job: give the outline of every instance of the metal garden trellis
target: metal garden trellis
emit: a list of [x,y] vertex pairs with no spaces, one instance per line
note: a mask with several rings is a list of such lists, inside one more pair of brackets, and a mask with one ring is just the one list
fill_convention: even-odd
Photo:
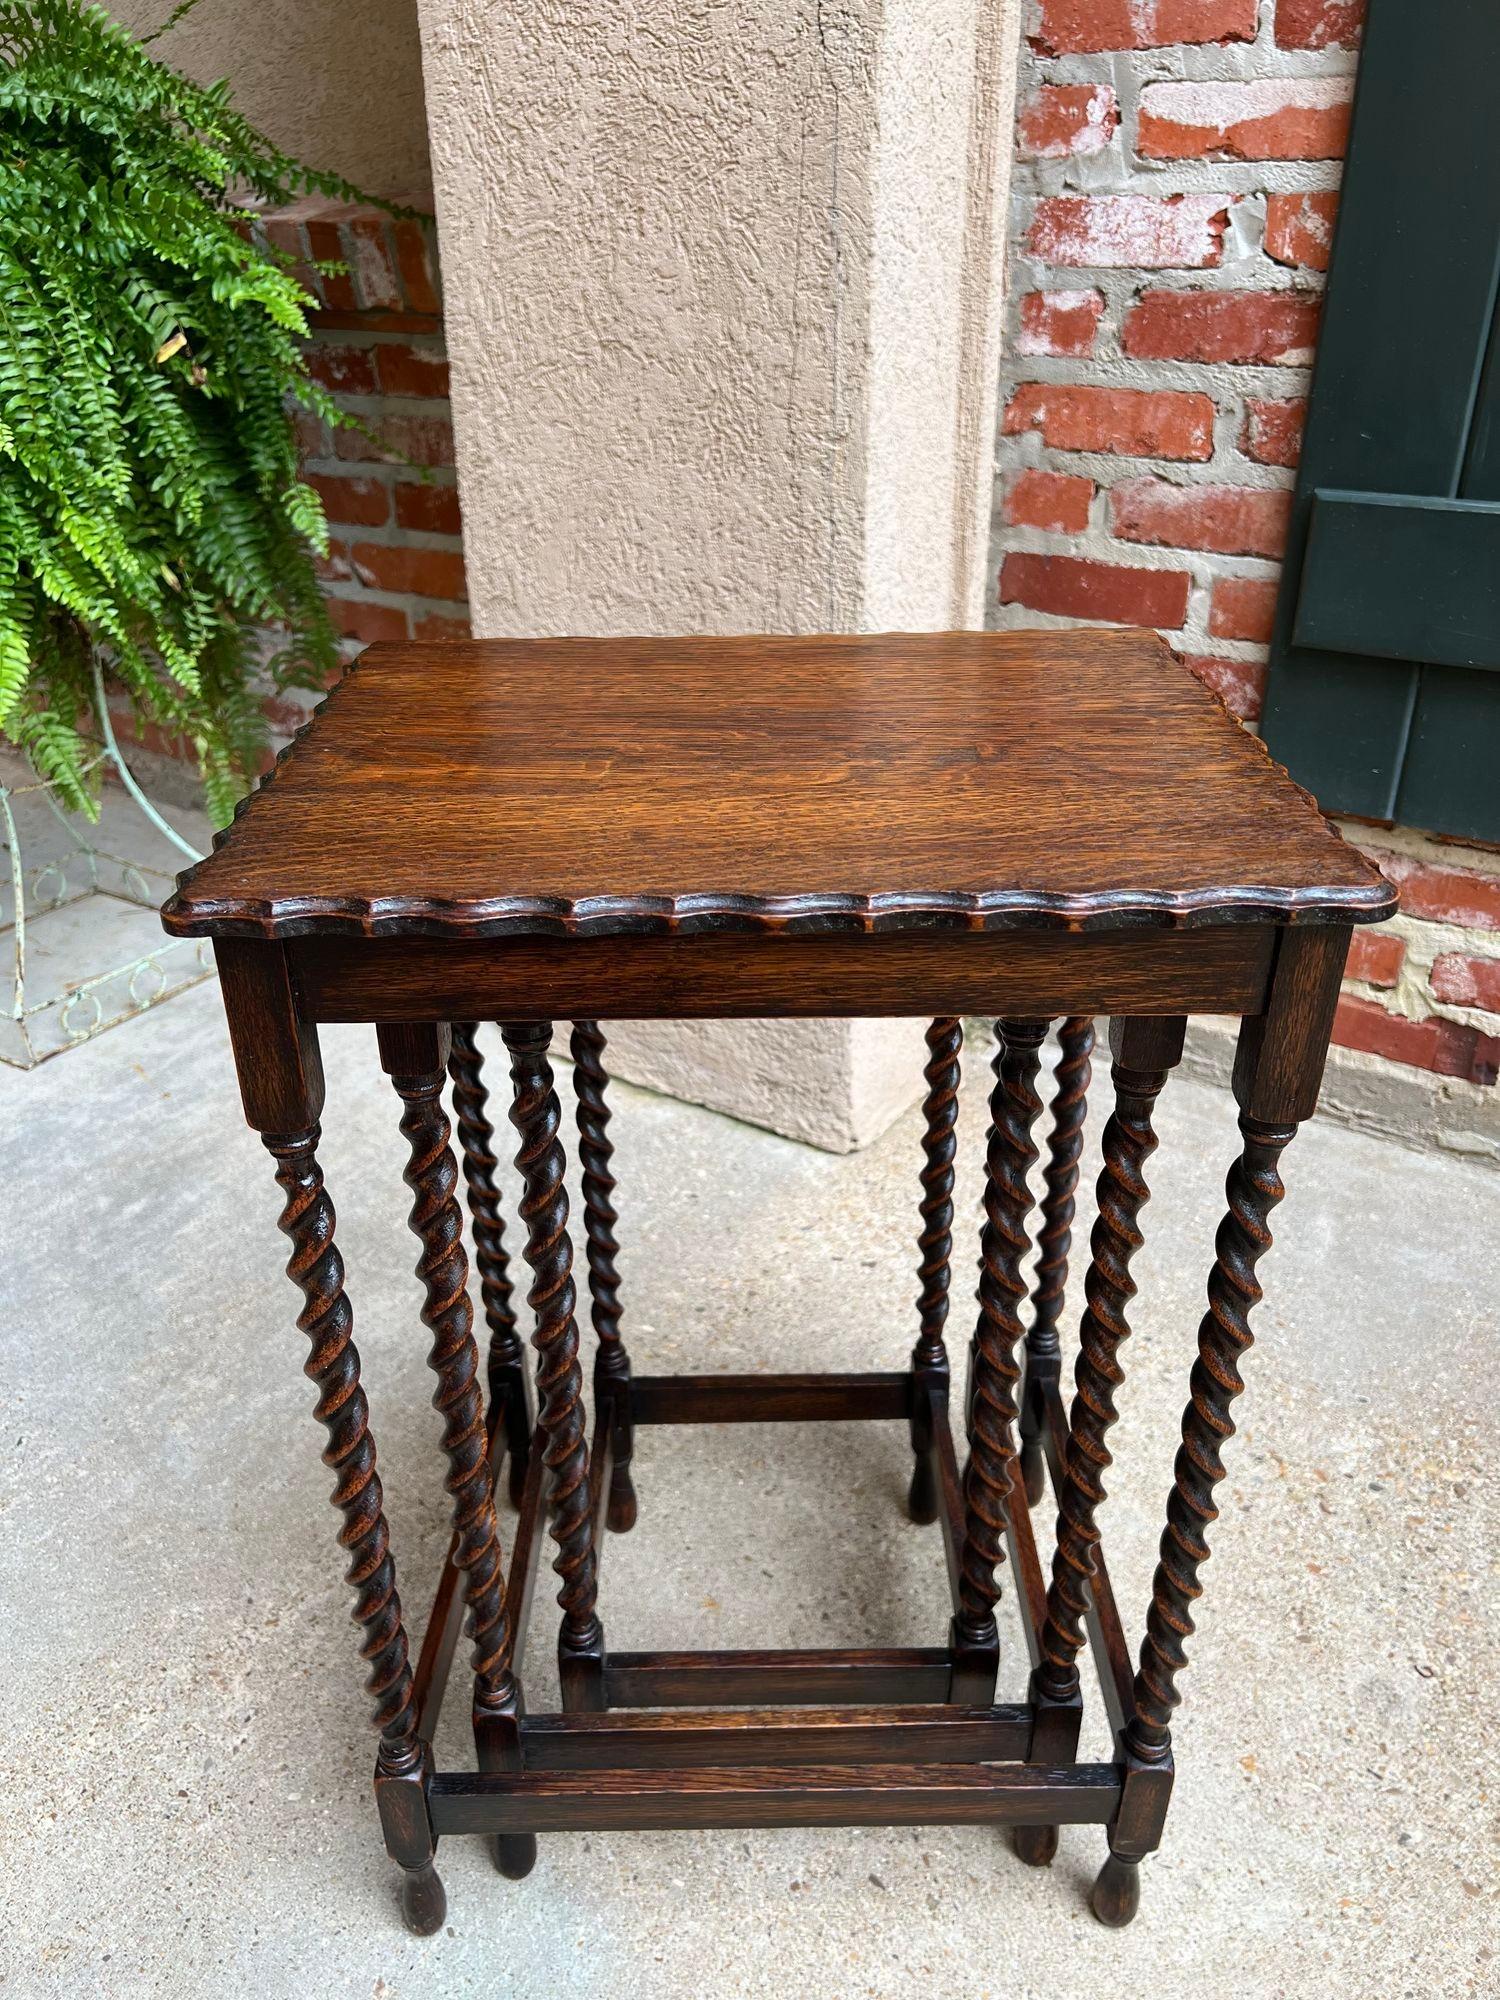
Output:
[[[0,766],[0,835],[7,850],[8,872],[0,878],[0,930],[12,929],[13,969],[11,1003],[0,1020],[0,1061],[28,1069],[213,974],[212,954],[205,944],[162,938],[146,949],[126,952],[98,972],[64,980],[59,989],[27,996],[28,925],[92,896],[154,912],[171,886],[171,871],[115,849],[124,845],[63,810],[47,782],[28,773],[16,758],[14,771]],[[110,766],[129,801],[158,836],[189,861],[199,859],[199,851],[166,821],[139,786],[118,746],[96,664],[96,712],[102,741],[92,767]],[[42,849],[42,857],[27,874],[22,840]]]

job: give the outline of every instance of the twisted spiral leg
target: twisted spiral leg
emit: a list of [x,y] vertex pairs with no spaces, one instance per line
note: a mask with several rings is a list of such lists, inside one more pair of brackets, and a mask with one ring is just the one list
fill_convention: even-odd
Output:
[[608,1075],[603,1063],[607,1040],[596,1021],[574,1022],[571,1039],[592,1323],[598,1339],[594,1368],[595,1410],[609,1406],[612,1414],[612,1472],[606,1519],[610,1531],[627,1532],[637,1519],[637,1502],[630,1471],[634,1434],[629,1412],[630,1361],[619,1332],[620,1314],[616,1227],[618,1218],[613,1199],[616,1183],[612,1171],[613,1150],[607,1130],[611,1114],[606,1097]]
[[510,1053],[514,1094],[510,1114],[520,1140],[517,1162],[526,1186],[520,1212],[527,1229],[525,1255],[534,1277],[528,1297],[534,1313],[544,1459],[553,1474],[550,1529],[558,1551],[553,1566],[563,1581],[557,1597],[563,1613],[559,1653],[566,1670],[569,1655],[598,1660],[604,1640],[596,1609],[597,1577],[575,1305],[563,1149],[559,1141],[560,1110],[548,1054],[551,1023],[503,1023],[502,1032]]
[[311,1344],[305,1371],[319,1391],[315,1413],[329,1435],[323,1458],[336,1475],[332,1501],[344,1517],[338,1540],[350,1558],[345,1580],[355,1589],[354,1611],[380,1743],[375,1792],[386,1820],[385,1794],[417,1792],[419,1802],[387,1822],[387,1845],[402,1869],[401,1907],[408,1929],[426,1936],[441,1927],[447,1903],[432,1861],[434,1845],[426,1819],[425,1780],[430,1754],[419,1741],[407,1644],[357,1350],[352,1340],[352,1311],[345,1292],[343,1264],[334,1240],[335,1214],[316,1155],[320,1129],[315,1125],[295,1135],[261,1135],[274,1160],[284,1205],[278,1224],[294,1246],[286,1269],[305,1299],[297,1323]]
[[515,1702],[511,1633],[505,1609],[502,1565],[488,1463],[488,1450],[462,1238],[462,1215],[456,1196],[458,1175],[442,1100],[443,1070],[395,1074],[391,1080],[404,1105],[400,1125],[410,1151],[404,1178],[414,1197],[409,1221],[422,1246],[416,1269],[425,1291],[422,1319],[434,1338],[427,1359],[438,1379],[432,1402],[443,1418],[442,1447],[450,1468],[445,1484],[452,1497],[457,1563],[464,1575],[477,1705],[482,1708]]
[[492,1420],[505,1424],[509,1462],[509,1487],[513,1503],[519,1504],[529,1460],[531,1413],[522,1342],[518,1332],[496,1175],[498,1164],[475,1022],[453,1023],[448,1069],[452,1090],[456,1132],[461,1148],[482,1307],[490,1334],[486,1370]]
[[1272,1241],[1267,1218],[1285,1193],[1278,1171],[1280,1156],[1295,1134],[1295,1124],[1272,1124],[1242,1114],[1243,1151],[1227,1176],[1227,1211],[1216,1237],[1216,1259],[1208,1281],[1208,1307],[1199,1329],[1199,1353],[1190,1377],[1190,1400],[1183,1417],[1182,1433],[1135,1686],[1135,1712],[1126,1731],[1127,1748],[1145,1764],[1163,1762],[1170,1749],[1170,1718],[1180,1699],[1175,1683],[1187,1662],[1185,1643],[1194,1630],[1191,1608],[1201,1594],[1200,1570],[1209,1557],[1208,1528],[1218,1515],[1212,1494],[1224,1475],[1221,1450],[1235,1430],[1229,1408],[1244,1388],[1237,1365],[1252,1343],[1250,1312],[1263,1295],[1254,1270]]
[[1041,1440],[1045,1412],[1040,1390],[1044,1384],[1058,1380],[1061,1354],[1058,1327],[1065,1300],[1071,1245],[1095,1036],[1091,1017],[1067,1017],[1059,1030],[1060,1055],[1055,1074],[1052,1119],[1037,1241],[1038,1255],[1032,1299],[1032,1322],[1026,1340],[1027,1382],[1020,1420],[1022,1476],[1030,1505],[1042,1501],[1046,1484],[1045,1461]]
[[359,1356],[352,1338],[352,1310],[344,1290],[344,1268],[334,1240],[335,1214],[315,1153],[320,1134],[318,1127],[290,1136],[264,1135],[285,1203],[278,1225],[293,1243],[287,1271],[306,1301],[296,1323],[312,1345],[304,1371],[319,1389],[315,1414],[329,1435],[322,1459],[336,1475],[332,1501],[344,1518],[337,1540],[350,1557],[345,1579],[356,1591],[353,1616],[361,1631],[360,1651],[369,1668],[366,1686],[375,1708],[374,1723],[382,1737],[398,1745],[415,1740],[416,1725],[407,1641],[397,1589],[366,1398],[360,1382]]
[[[1139,1904],[1139,1861],[1159,1836],[1172,1776],[1170,1718],[1180,1699],[1176,1681],[1187,1663],[1186,1642],[1195,1629],[1191,1609],[1202,1593],[1201,1568],[1210,1556],[1208,1529],[1217,1516],[1213,1493],[1223,1477],[1222,1448],[1235,1431],[1229,1408],[1243,1389],[1238,1362],[1252,1343],[1249,1316],[1262,1294],[1254,1272],[1271,1239],[1267,1218],[1284,1193],[1278,1160],[1297,1129],[1294,1123],[1275,1123],[1241,1113],[1242,1152],[1226,1179],[1227,1212],[1220,1225],[1187,1405],[1133,1696],[1133,1712],[1122,1736],[1127,1788],[1156,1788],[1156,1805],[1137,1815],[1132,1839],[1111,1828],[1111,1851],[1095,1884],[1091,1903],[1098,1920],[1113,1927],[1129,1923]],[[1155,1830],[1142,1837],[1141,1820]]]
[[925,1033],[929,1055],[924,1074],[928,1089],[923,1104],[924,1123],[919,1236],[919,1335],[911,1357],[914,1385],[910,1436],[915,1459],[907,1510],[914,1523],[929,1524],[938,1518],[938,1478],[931,1435],[938,1407],[946,1409],[950,1365],[943,1336],[949,1309],[952,1243],[954,1168],[963,1029],[959,1018],[933,1019]]
[[964,1480],[966,1518],[956,1638],[962,1647],[995,1648],[994,1608],[1000,1594],[995,1572],[1003,1557],[1003,1541],[1015,1451],[1016,1391],[1021,1376],[1015,1356],[1024,1334],[1018,1312],[1027,1292],[1021,1269],[1028,1246],[1026,1219],[1032,1203],[1027,1176],[1038,1155],[1031,1133],[1041,1105],[1034,1086],[1046,1021],[1005,1019],[999,1022],[985,1190],[978,1319],[969,1415],[969,1454]]
[[947,1362],[943,1335],[949,1309],[952,1243],[954,1170],[963,1029],[959,1019],[934,1019],[925,1034],[930,1057],[923,1073],[928,1087],[923,1106],[924,1123],[921,1216],[918,1308],[920,1332],[913,1359],[916,1366],[937,1366]]
[[1143,1170],[1157,1143],[1151,1113],[1169,1072],[1128,1069],[1117,1062],[1112,1071],[1117,1101],[1105,1131],[1081,1331],[1057,1533],[1038,1681],[1042,1693],[1054,1700],[1069,1700],[1079,1692],[1078,1656],[1083,1644],[1088,1591],[1100,1538],[1096,1515],[1106,1496],[1104,1477],[1112,1461],[1104,1437],[1118,1416],[1113,1397],[1124,1378],[1118,1352],[1131,1333],[1126,1311],[1137,1290],[1129,1266],[1142,1241],[1138,1219],[1149,1194]]

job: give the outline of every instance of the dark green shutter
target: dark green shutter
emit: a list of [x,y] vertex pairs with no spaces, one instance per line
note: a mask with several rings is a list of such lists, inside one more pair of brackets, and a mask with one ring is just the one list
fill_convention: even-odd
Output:
[[1352,135],[1275,629],[1263,726],[1271,750],[1327,809],[1470,838],[1500,841],[1500,160],[1493,105],[1500,74],[1500,4],[1492,0],[1371,0],[1359,70]]

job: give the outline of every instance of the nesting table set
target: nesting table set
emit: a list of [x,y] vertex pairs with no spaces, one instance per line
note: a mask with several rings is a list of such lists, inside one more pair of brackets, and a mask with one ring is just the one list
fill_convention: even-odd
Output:
[[[273,1157],[296,1282],[378,1736],[375,1794],[409,1929],[437,1930],[446,1906],[434,1859],[441,1836],[488,1835],[502,1874],[525,1876],[543,1833],[633,1828],[966,1823],[1011,1827],[1022,1859],[1046,1863],[1062,1823],[1099,1823],[1109,1841],[1093,1909],[1114,1925],[1135,1914],[1140,1860],[1160,1844],[1172,1781],[1171,1722],[1193,1622],[1283,1150],[1316,1103],[1351,926],[1391,915],[1392,890],[1151,633],[1089,631],[863,637],[533,641],[378,646],[368,650],[163,911],[171,934],[213,938],[245,1112]],[[867,1373],[773,1376],[635,1374],[620,1334],[605,1024],[623,1018],[921,1016],[930,1021],[921,1160],[913,1163],[917,1312]],[[928,1648],[620,1653],[606,1644],[598,1583],[604,1541],[636,1523],[630,1452],[638,1425],[852,1419],[902,1421],[914,1451],[910,1517],[939,1527],[951,1587],[952,1621]],[[454,1533],[415,1665],[409,1650],[331,1203],[318,1162],[321,1022],[371,1022],[398,1101]],[[1100,1527],[1157,1102],[1195,1013],[1241,1018],[1233,1081],[1241,1128],[1195,1347],[1183,1338],[1187,1404],[1137,1665],[1101,1559]],[[950,1428],[949,1308],[973,1294],[951,1200],[963,1016],[997,1024],[962,1459]],[[1071,1397],[1063,1389],[1062,1313],[1095,1016],[1108,1015],[1113,1084]],[[500,1023],[524,1195],[512,1224],[531,1274],[526,1315],[517,1314],[495,1178],[497,1140],[474,1026]],[[587,1418],[560,1115],[549,1054],[555,1020],[570,1022],[592,1351],[592,1424]],[[546,1534],[559,1580],[561,1710],[528,1710],[517,1673]],[[437,1771],[431,1744],[463,1621],[472,1642],[474,1769]],[[997,1703],[997,1604],[1007,1557],[1031,1665],[1025,1701]],[[1087,1646],[1114,1741],[1107,1761],[1078,1761]],[[1039,1190],[1040,1049],[1055,1020],[1062,1045]],[[488,1343],[482,1367],[469,1292],[461,1180]],[[519,1517],[503,1550],[494,1495],[503,1476]]]

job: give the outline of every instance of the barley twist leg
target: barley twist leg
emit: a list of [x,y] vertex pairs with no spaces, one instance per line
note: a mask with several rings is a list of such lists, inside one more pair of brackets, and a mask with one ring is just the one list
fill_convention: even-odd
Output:
[[454,1023],[448,1068],[452,1089],[456,1132],[461,1149],[482,1307],[489,1332],[486,1372],[492,1423],[504,1423],[509,1463],[509,1488],[513,1505],[521,1501],[529,1458],[532,1412],[523,1345],[518,1331],[496,1174],[499,1167],[475,1022]]
[[1060,1055],[1055,1074],[1052,1119],[1037,1240],[1038,1259],[1032,1296],[1032,1323],[1026,1338],[1026,1389],[1020,1413],[1021,1467],[1028,1502],[1035,1507],[1043,1499],[1046,1485],[1045,1456],[1041,1441],[1045,1417],[1042,1391],[1059,1378],[1061,1359],[1058,1325],[1064,1308],[1094,1041],[1094,1026],[1090,1017],[1067,1017],[1059,1030]]
[[942,1018],[931,1021],[926,1033],[929,1058],[924,1072],[928,1090],[923,1103],[924,1124],[919,1237],[919,1335],[911,1357],[913,1380],[911,1439],[915,1459],[907,1510],[914,1523],[929,1524],[939,1517],[938,1475],[933,1446],[933,1424],[946,1420],[950,1369],[943,1333],[949,1310],[958,1098],[963,1031],[960,1019]]
[[545,1462],[553,1475],[550,1530],[558,1552],[553,1564],[562,1581],[557,1600],[563,1611],[559,1656],[565,1706],[601,1707],[603,1635],[597,1612],[597,1571],[580,1364],[563,1149],[559,1140],[560,1109],[548,1055],[551,1023],[503,1023],[503,1035],[511,1056],[513,1091],[511,1118],[520,1139],[517,1163],[526,1185],[520,1211],[527,1233],[525,1256],[534,1278],[528,1296],[535,1318],[533,1341],[538,1357],[539,1422]]
[[[1027,1291],[1021,1268],[1028,1246],[1026,1221],[1032,1202],[1027,1176],[1038,1155],[1031,1133],[1041,1105],[1034,1086],[1046,1021],[1005,1019],[999,1022],[985,1188],[979,1297],[968,1424],[969,1453],[964,1477],[965,1529],[954,1645],[960,1663],[969,1654],[999,1659],[994,1612],[1015,1457],[1016,1392],[1021,1378],[1016,1356],[1024,1335],[1019,1313]],[[961,1666],[955,1675],[969,1698],[968,1677]]]
[[[1171,1761],[1170,1716],[1180,1700],[1177,1681],[1187,1663],[1186,1642],[1194,1630],[1192,1610],[1202,1593],[1201,1571],[1210,1554],[1208,1531],[1218,1512],[1213,1495],[1224,1475],[1221,1451],[1235,1430],[1230,1408],[1243,1389],[1238,1365],[1251,1344],[1250,1313],[1262,1295],[1255,1268],[1271,1242],[1269,1215],[1284,1193],[1278,1161],[1297,1130],[1294,1123],[1274,1123],[1243,1113],[1239,1121],[1244,1146],[1226,1181],[1227,1211],[1219,1229],[1187,1405],[1134,1690],[1134,1712],[1123,1735],[1128,1777],[1137,1771],[1169,1780]],[[1128,1923],[1138,1909],[1140,1848],[1132,1852],[1113,1830],[1110,1854],[1094,1887],[1093,1908],[1100,1921],[1115,1927]]]
[[[444,1067],[419,1071],[392,1071],[392,1083],[403,1104],[401,1127],[410,1151],[404,1178],[414,1197],[409,1222],[421,1245],[417,1271],[425,1292],[422,1319],[433,1336],[428,1361],[438,1380],[432,1402],[443,1418],[442,1448],[449,1468],[446,1484],[452,1498],[456,1562],[463,1575],[474,1676],[473,1725],[482,1769],[509,1768],[514,1763],[520,1693],[515,1677],[483,1402],[478,1380],[479,1356],[473,1333],[457,1169],[442,1101]],[[499,1835],[493,1845],[497,1867],[513,1879],[528,1873],[537,1856],[534,1835]]]
[[261,1135],[274,1160],[284,1205],[278,1224],[293,1246],[286,1270],[305,1300],[296,1322],[311,1344],[305,1371],[318,1390],[315,1414],[328,1433],[323,1458],[334,1474],[332,1501],[344,1518],[338,1538],[350,1561],[345,1578],[355,1592],[353,1617],[361,1633],[360,1653],[369,1670],[366,1685],[380,1738],[376,1782],[390,1850],[402,1867],[401,1907],[408,1929],[423,1936],[437,1931],[446,1915],[446,1898],[433,1862],[433,1844],[425,1826],[425,1811],[407,1814],[400,1832],[389,1824],[387,1798],[421,1792],[431,1755],[418,1738],[409,1654],[357,1350],[352,1339],[353,1314],[344,1287],[344,1268],[335,1241],[335,1214],[316,1155],[320,1135],[317,1125],[299,1133]]
[[606,1038],[596,1021],[575,1021],[570,1044],[574,1068],[578,1139],[592,1320],[598,1341],[594,1367],[595,1408],[611,1412],[611,1477],[605,1525],[613,1532],[627,1532],[637,1519],[637,1502],[630,1471],[633,1448],[633,1427],[630,1414],[631,1363],[620,1334],[617,1215],[613,1200],[616,1184],[612,1171],[613,1148],[607,1133],[611,1113],[607,1099]]

